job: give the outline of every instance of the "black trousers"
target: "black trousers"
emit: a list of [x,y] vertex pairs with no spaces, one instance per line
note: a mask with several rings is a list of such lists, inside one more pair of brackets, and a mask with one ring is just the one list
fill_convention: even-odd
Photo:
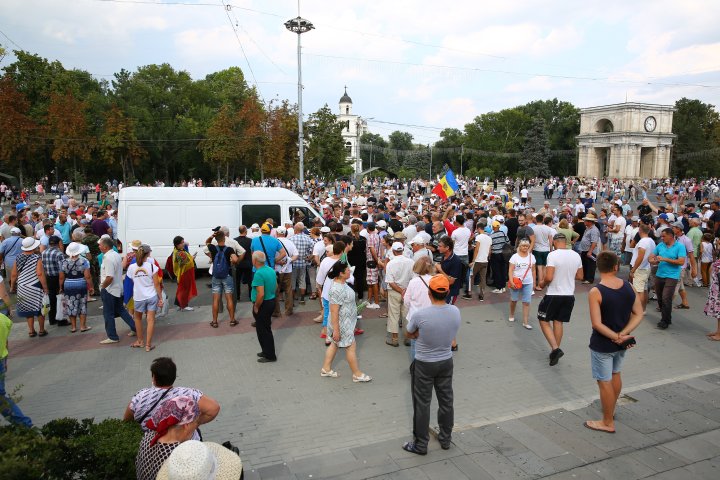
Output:
[[256,331],[258,339],[262,352],[267,359],[272,360],[276,360],[276,354],[273,334],[271,328],[271,322],[272,314],[275,308],[276,303],[276,299],[264,300],[256,314],[253,309],[253,314],[256,324]]
[[658,306],[661,310],[661,321],[667,324],[671,324],[672,320],[672,307],[673,309],[672,301],[677,284],[679,280],[670,278],[656,277],[654,286],[657,297]]
[[56,323],[57,305],[57,297],[59,290],[59,276],[46,276],[46,280],[48,289],[48,293],[50,302],[50,307],[49,316],[48,320],[51,325]]
[[507,266],[505,263],[504,257],[502,253],[491,253],[490,258],[490,264],[492,272],[493,283],[496,289],[501,289],[506,287],[507,279]]
[[437,419],[439,428],[438,440],[443,445],[449,445],[451,441],[452,429],[454,422],[453,391],[452,383],[453,369],[453,358],[437,362],[426,362],[414,360],[410,367],[412,387],[413,413],[413,428],[414,442],[419,450],[426,451],[429,439],[430,406],[432,398],[432,391],[434,387],[438,403]]
[[596,261],[588,256],[589,251],[582,251],[581,254],[581,258],[583,270],[583,280],[594,284],[595,279],[596,267]]

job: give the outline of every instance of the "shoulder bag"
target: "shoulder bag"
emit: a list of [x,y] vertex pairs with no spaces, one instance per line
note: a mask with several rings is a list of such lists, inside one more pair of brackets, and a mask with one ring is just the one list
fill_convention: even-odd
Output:
[[528,273],[532,267],[532,256],[530,253],[528,256],[529,264],[522,278],[512,277],[508,282],[508,288],[515,290],[522,290],[523,282]]

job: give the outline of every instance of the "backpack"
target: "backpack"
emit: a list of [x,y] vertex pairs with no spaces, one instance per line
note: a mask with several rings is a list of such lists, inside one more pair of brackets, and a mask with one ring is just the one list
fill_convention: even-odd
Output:
[[212,277],[219,279],[224,279],[228,277],[230,269],[229,263],[225,254],[226,246],[218,246],[217,251],[213,259],[213,270]]

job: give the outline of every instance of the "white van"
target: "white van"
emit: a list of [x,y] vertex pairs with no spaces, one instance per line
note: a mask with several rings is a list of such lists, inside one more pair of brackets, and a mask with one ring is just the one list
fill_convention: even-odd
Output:
[[[118,212],[118,236],[126,252],[130,241],[138,239],[153,248],[153,256],[163,267],[166,258],[172,253],[174,236],[181,235],[189,245],[190,253],[196,253],[212,233],[212,229],[218,226],[228,226],[231,237],[239,236],[238,227],[243,224],[249,228],[253,223],[262,224],[267,218],[273,218],[275,227],[301,217],[306,226],[310,227],[314,218],[322,216],[299,196],[290,190],[282,188],[198,188],[176,187],[163,188],[149,187],[127,187],[120,190]],[[201,252],[196,256],[197,268],[209,268],[210,259]]]

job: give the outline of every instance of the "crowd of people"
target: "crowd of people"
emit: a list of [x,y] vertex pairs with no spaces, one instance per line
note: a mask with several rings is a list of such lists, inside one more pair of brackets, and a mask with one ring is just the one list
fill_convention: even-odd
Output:
[[[449,200],[432,193],[433,180],[367,179],[357,186],[349,182],[290,181],[234,182],[227,187],[280,186],[298,191],[322,216],[283,224],[271,217],[261,224],[241,225],[236,235],[223,225],[208,232],[205,248],[193,253],[181,235],[173,239],[174,250],[168,259],[153,259],[151,246],[138,239],[121,246],[117,241],[116,197],[101,189],[92,203],[65,190],[46,202],[13,197],[2,218],[0,252],[9,288],[0,280],[0,310],[10,315],[8,291],[17,294],[16,314],[26,319],[29,337],[47,336],[46,323],[85,332],[93,327],[87,323],[87,303],[101,297],[107,337],[101,344],[119,343],[114,318],[122,317],[134,339],[132,347],[153,351],[154,320],[169,304],[163,284],[169,276],[178,282],[174,302],[179,311],[192,311],[191,301],[198,293],[195,264],[196,254],[209,256],[212,311],[208,329],[221,327],[220,311],[225,309],[229,328],[238,325],[236,303],[250,301],[260,352],[256,355],[259,363],[278,362],[272,329],[272,317],[293,317],[296,306],[316,302],[318,333],[327,347],[319,375],[326,378],[340,377],[332,365],[339,349],[343,349],[355,383],[369,383],[373,378],[360,368],[355,337],[365,332],[361,327],[363,309],[376,310],[386,321],[385,343],[391,348],[410,347],[415,437],[402,447],[413,454],[427,453],[430,398],[434,387],[438,400],[441,447],[449,449],[453,422],[452,360],[459,347],[460,312],[455,305],[459,300],[484,302],[490,295],[507,302],[507,322],[519,322],[526,331],[539,326],[549,345],[548,365],[557,365],[562,355],[563,326],[571,319],[577,283],[590,286],[589,300],[593,334],[590,344],[592,373],[598,383],[604,419],[584,424],[594,430],[614,432],[613,411],[620,392],[620,372],[625,350],[634,344],[630,334],[644,317],[650,300],[657,300],[657,329],[670,328],[674,309],[689,309],[687,288],[709,288],[704,312],[718,322],[707,338],[720,342],[720,206],[717,181],[667,180],[626,181],[566,178],[486,181],[459,177],[459,188]],[[153,371],[155,386],[129,405],[126,417],[155,427],[163,423],[159,411],[174,411],[174,429],[143,439],[137,473],[152,479],[172,449],[149,451],[157,445],[178,444],[194,436],[198,425],[212,419],[202,408],[210,401],[199,392],[181,389],[160,404],[169,382]],[[17,423],[29,423],[15,405],[6,416]],[[539,297],[536,325],[529,313],[533,296]],[[190,180],[182,186],[202,187],[202,181]],[[542,191],[543,199],[532,202],[531,194]],[[109,190],[123,187],[110,181]]]

